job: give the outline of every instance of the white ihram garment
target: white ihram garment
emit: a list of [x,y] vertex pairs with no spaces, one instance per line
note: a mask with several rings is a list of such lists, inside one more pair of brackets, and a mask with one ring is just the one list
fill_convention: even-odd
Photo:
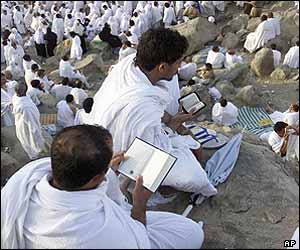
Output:
[[293,46],[295,47],[291,47],[285,56],[283,64],[286,65],[287,65],[291,68],[299,68],[299,46]]

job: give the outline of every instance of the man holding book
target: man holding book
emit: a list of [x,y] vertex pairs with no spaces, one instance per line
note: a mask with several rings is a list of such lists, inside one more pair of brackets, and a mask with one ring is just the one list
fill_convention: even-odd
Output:
[[1,249],[42,249],[46,248],[69,249],[130,249],[134,248],[145,249],[199,249],[204,239],[202,226],[183,216],[165,212],[146,212],[146,204],[152,193],[144,188],[141,176],[137,177],[135,188],[133,192],[133,205],[128,204],[119,188],[118,173],[119,163],[125,159],[124,153],[113,155],[113,141],[110,133],[105,128],[89,125],[80,125],[63,129],[54,139],[51,149],[51,158],[43,158],[29,163],[13,175],[1,191]]
[[[169,115],[165,112],[173,97],[171,97],[168,88],[177,73],[184,55],[188,47],[188,40],[177,32],[169,29],[160,28],[158,29],[150,29],[142,35],[137,48],[137,53],[128,56],[116,64],[103,83],[100,89],[96,94],[94,98],[95,102],[91,112],[91,116],[93,123],[106,127],[112,134],[114,141],[114,151],[126,151],[137,136],[141,139],[172,155],[178,159],[164,180],[162,185],[188,192],[201,193],[205,196],[210,196],[215,195],[217,191],[208,179],[206,174],[199,162],[197,152],[201,150],[201,145],[189,135],[185,136],[178,135],[176,131],[185,120],[193,118],[191,114],[178,113],[174,115]],[[165,123],[170,128],[166,129]]]

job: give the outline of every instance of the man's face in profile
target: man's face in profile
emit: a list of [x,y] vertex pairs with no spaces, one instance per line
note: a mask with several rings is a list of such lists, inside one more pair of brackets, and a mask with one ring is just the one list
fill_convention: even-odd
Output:
[[175,75],[176,75],[181,64],[182,60],[182,57],[172,64],[164,63],[163,62],[160,66],[160,70],[161,74],[162,75],[161,80],[171,81],[174,76]]

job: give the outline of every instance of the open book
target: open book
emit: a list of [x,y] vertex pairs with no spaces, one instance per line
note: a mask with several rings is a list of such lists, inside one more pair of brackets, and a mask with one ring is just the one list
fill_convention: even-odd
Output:
[[128,159],[122,162],[119,169],[119,172],[133,180],[136,180],[137,176],[141,175],[143,178],[143,183],[144,187],[153,192],[155,192],[171,169],[177,159],[173,156],[150,144],[136,137],[133,142],[130,146],[125,155],[128,156]]
[[178,100],[182,107],[185,112],[190,113],[193,109],[193,114],[194,114],[206,107],[206,104],[200,100],[199,96],[194,92],[191,93],[187,95],[182,97]]

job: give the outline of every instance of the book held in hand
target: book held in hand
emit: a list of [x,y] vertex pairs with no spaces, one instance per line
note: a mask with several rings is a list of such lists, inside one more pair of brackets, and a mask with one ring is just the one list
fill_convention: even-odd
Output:
[[140,174],[143,178],[143,186],[154,193],[160,185],[167,175],[175,163],[177,159],[173,156],[166,152],[136,137],[125,154],[129,158],[122,162],[119,168],[119,172],[124,175],[135,181]]
[[186,113],[191,113],[189,112],[193,111],[193,115],[194,114],[198,112],[204,108],[206,107],[206,105],[205,103],[201,101],[200,97],[194,92],[191,93],[182,97],[178,100],[180,104],[181,104],[183,109]]

